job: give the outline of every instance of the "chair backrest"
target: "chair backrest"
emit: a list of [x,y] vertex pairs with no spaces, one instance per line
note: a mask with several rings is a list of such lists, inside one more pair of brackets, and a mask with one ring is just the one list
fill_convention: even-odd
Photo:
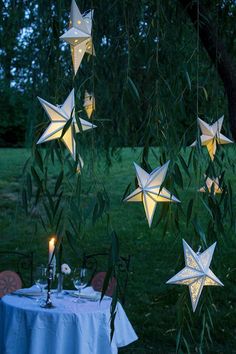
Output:
[[[98,272],[107,270],[106,266],[109,255],[108,251],[103,253],[85,254],[84,253],[82,267],[86,268],[92,272],[91,281],[88,283],[92,284],[93,279],[96,275]],[[128,257],[120,256],[117,263],[118,276],[117,283],[120,301],[123,305],[125,302],[125,296],[128,283],[130,263],[130,259],[131,259],[130,255],[126,256]]]
[[0,251],[0,271],[4,271],[4,270],[8,269],[17,273],[20,277],[22,281],[24,287],[31,286],[33,283],[33,252],[27,253],[15,251]]
[[[91,284],[94,290],[98,291],[102,291],[105,278],[106,274],[106,272],[98,272],[92,279]],[[113,276],[110,280],[107,288],[105,294],[109,296],[112,296],[117,285],[117,282],[115,278]]]
[[7,271],[0,272],[0,298],[7,294],[8,294],[21,288],[22,288],[22,283],[21,279],[17,273],[16,272],[5,270]]

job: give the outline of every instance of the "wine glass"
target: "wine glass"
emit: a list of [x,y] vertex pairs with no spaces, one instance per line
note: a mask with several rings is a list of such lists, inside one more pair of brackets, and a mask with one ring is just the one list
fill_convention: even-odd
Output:
[[78,296],[80,297],[81,290],[85,287],[86,287],[87,283],[87,269],[85,268],[75,268],[72,275],[72,281],[74,286],[78,292]]
[[48,276],[47,271],[47,267],[46,267],[43,265],[36,267],[35,276],[35,282],[36,286],[40,289],[41,293],[41,295],[39,299],[37,299],[37,302],[41,302],[44,296],[44,291],[47,286],[48,282],[47,283]]

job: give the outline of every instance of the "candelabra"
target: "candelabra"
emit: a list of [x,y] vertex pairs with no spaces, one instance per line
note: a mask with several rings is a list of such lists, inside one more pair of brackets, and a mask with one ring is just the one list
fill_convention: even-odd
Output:
[[51,264],[49,264],[48,267],[48,280],[47,278],[48,283],[47,296],[46,300],[40,306],[44,308],[48,308],[48,309],[56,307],[52,304],[51,295],[51,289],[53,277],[53,270],[54,266]]

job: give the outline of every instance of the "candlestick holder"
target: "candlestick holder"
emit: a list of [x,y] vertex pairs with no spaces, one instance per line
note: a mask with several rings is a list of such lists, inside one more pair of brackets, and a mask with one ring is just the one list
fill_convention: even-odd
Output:
[[45,302],[40,305],[43,309],[44,308],[50,309],[56,307],[52,304],[51,295],[51,289],[53,277],[53,265],[51,264],[49,264],[48,269],[48,277],[47,282],[48,280],[47,298],[46,298]]

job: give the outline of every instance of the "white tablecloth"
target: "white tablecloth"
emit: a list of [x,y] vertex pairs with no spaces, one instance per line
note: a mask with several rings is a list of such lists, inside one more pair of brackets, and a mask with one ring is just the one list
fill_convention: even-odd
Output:
[[67,295],[62,299],[58,299],[54,296],[52,296],[53,303],[56,307],[52,309],[44,309],[39,306],[34,299],[16,296],[17,295],[6,295],[0,302],[0,354],[104,354],[117,353],[119,347],[125,346],[138,339],[121,305],[118,302],[117,309],[117,313],[115,321],[115,333],[111,344],[110,339],[110,300],[99,301],[95,302],[87,301],[83,303],[75,303],[73,297]]

